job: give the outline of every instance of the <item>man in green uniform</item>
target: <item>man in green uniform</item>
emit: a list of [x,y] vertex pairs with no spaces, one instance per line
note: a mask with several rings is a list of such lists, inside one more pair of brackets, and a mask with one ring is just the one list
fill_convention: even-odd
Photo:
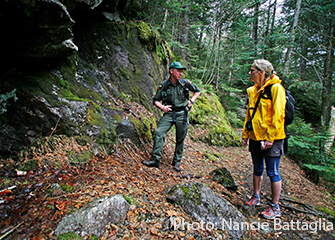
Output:
[[[148,167],[154,167],[159,168],[162,153],[166,134],[175,123],[176,129],[176,145],[172,164],[177,172],[181,171],[180,166],[184,146],[184,142],[189,126],[189,111],[200,94],[200,88],[193,83],[187,80],[181,79],[182,71],[187,69],[178,62],[174,62],[170,66],[169,70],[170,74],[170,78],[159,85],[159,86],[153,100],[154,105],[165,112],[158,124],[154,139],[154,143],[151,160],[141,162]],[[189,98],[189,91],[195,92],[190,100]]]

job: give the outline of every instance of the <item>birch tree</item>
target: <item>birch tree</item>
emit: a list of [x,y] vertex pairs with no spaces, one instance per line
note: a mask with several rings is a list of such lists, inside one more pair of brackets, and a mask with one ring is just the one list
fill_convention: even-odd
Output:
[[292,50],[295,40],[295,34],[298,23],[301,6],[302,0],[297,0],[296,5],[295,14],[293,24],[291,29],[290,40],[285,59],[286,59],[284,69],[284,74],[287,75],[289,71],[290,64],[291,58]]

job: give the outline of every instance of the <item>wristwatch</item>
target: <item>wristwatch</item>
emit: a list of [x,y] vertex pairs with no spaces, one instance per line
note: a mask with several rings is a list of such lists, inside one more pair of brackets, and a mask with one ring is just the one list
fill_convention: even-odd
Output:
[[190,98],[190,102],[193,104],[194,104],[194,100],[193,102]]

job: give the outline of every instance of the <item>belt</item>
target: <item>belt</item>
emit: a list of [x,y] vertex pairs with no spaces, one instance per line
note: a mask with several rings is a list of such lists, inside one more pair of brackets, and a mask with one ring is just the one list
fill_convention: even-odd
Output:
[[182,111],[185,111],[185,108],[187,107],[172,107],[172,111],[178,112]]
[[187,120],[188,113],[186,105],[185,107],[176,107],[172,106],[173,120],[174,124],[176,121],[176,112],[184,111],[184,121],[186,124]]

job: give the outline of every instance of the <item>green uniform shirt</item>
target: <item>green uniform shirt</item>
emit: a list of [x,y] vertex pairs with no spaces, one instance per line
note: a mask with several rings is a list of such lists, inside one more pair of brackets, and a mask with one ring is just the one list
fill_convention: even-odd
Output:
[[[198,86],[191,82],[192,81],[180,79],[176,84],[174,84],[169,80],[168,80],[166,88],[164,88],[164,82],[158,86],[156,94],[154,97],[153,102],[154,103],[157,101],[161,101],[166,104],[177,108],[180,107],[184,107],[188,105],[188,100],[185,95],[184,91],[184,87],[189,89],[189,91],[196,92],[200,92],[201,90]],[[186,84],[183,88],[182,83]]]

